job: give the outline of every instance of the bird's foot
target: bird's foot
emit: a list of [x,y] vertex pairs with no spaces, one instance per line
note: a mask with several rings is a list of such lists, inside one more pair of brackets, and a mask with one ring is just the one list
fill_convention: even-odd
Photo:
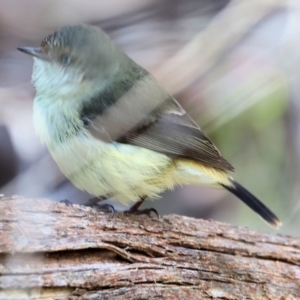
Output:
[[[115,213],[115,210],[113,206],[109,204],[99,204],[97,203],[106,199],[104,199],[99,197],[95,197],[90,199],[85,203],[81,205],[91,207],[93,208],[100,211],[110,211],[113,217]],[[59,201],[59,203],[63,203],[69,206],[70,205],[75,204],[68,200],[67,199]]]
[[115,213],[115,210],[113,206],[109,204],[99,204],[97,203],[106,200],[106,198],[102,197],[95,197],[90,199],[83,205],[86,206],[91,207],[95,209],[100,211],[104,211],[107,212],[107,211],[111,212],[112,216],[113,217]]
[[144,214],[149,216],[150,218],[152,212],[156,214],[157,218],[159,218],[159,215],[156,209],[152,208],[148,208],[139,210],[139,208],[143,202],[144,202],[147,197],[148,196],[142,196],[139,201],[134,204],[129,210],[124,211],[125,215],[126,214],[143,215]]
[[112,216],[113,217],[115,213],[115,211],[114,206],[113,206],[109,204],[100,204],[102,205],[98,204],[92,203],[93,204],[87,203],[83,205],[86,206],[91,207],[99,211],[111,212]]
[[67,205],[68,206],[75,204],[74,203],[67,199],[63,199],[65,200],[60,200],[59,203],[63,203]]
[[152,208],[145,208],[147,209],[135,210],[130,209],[125,211],[124,212],[124,213],[130,215],[128,214],[139,215],[146,215],[150,217],[152,212],[156,214],[157,218],[159,218],[159,215],[156,209]]

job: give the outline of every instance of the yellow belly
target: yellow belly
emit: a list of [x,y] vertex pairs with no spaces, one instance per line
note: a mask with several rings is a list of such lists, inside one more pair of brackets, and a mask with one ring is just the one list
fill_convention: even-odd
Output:
[[221,183],[229,183],[227,173],[222,171],[210,168],[189,160],[179,159],[173,159],[165,155],[143,148],[129,145],[114,143],[104,143],[88,135],[73,138],[55,147],[48,145],[49,150],[63,173],[77,187],[95,196],[103,196],[110,197],[124,204],[138,201],[140,197],[146,195],[151,198],[155,198],[159,197],[160,193],[167,189],[171,189],[178,185],[188,184],[217,186],[219,181]]

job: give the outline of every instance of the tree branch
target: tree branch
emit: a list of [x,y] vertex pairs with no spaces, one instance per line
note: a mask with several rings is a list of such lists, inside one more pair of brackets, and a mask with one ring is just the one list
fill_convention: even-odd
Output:
[[271,13],[281,8],[287,7],[289,0],[270,0],[266,1],[256,0],[249,1],[245,0],[231,0],[227,6],[214,18],[208,26],[199,33],[186,45],[180,51],[170,58],[158,69],[153,72],[156,77],[159,81],[164,83],[164,87],[171,93],[174,94],[185,88],[195,80],[199,75],[203,75],[213,67],[219,59],[243,38],[260,22]]
[[10,198],[1,197],[0,202],[1,215],[0,220],[0,299],[162,299],[300,299],[300,240],[296,238],[264,234],[243,228],[213,221],[207,221],[174,215],[161,217],[129,216],[117,212],[115,216],[78,205],[69,206],[42,199]]

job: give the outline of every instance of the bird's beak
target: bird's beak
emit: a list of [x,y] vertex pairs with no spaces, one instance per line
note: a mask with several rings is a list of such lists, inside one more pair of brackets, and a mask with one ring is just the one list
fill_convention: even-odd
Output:
[[26,47],[18,47],[17,49],[20,51],[35,57],[42,60],[47,60],[47,57],[42,52],[40,48]]

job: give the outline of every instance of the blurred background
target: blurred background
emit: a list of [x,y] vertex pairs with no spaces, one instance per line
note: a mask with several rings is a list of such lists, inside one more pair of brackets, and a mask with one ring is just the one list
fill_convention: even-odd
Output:
[[[0,193],[7,195],[16,194],[29,197],[45,197],[56,201],[67,199],[77,203],[84,203],[90,196],[78,190],[64,178],[45,148],[41,145],[34,132],[32,121],[32,105],[34,90],[30,82],[32,59],[15,49],[19,46],[38,46],[44,37],[61,26],[82,23],[94,24],[103,28],[117,44],[134,60],[151,72],[193,117],[225,157],[236,169],[235,178],[255,194],[281,218],[284,224],[279,233],[300,236],[300,189],[299,185],[300,171],[300,7],[299,1],[275,0],[271,1],[251,0],[172,0],[157,1],[153,0],[81,0],[0,0]],[[144,207],[154,207],[162,214],[176,214],[223,221],[265,231],[273,232],[256,214],[226,191],[194,186],[185,186],[163,194],[161,201],[147,202]],[[112,202],[116,209],[125,209],[118,204]]]

